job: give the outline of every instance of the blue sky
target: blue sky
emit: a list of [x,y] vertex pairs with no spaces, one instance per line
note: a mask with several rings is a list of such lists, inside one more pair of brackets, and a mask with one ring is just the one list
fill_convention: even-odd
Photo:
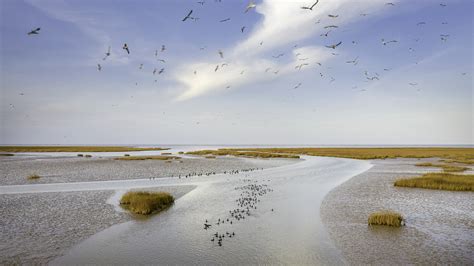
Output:
[[[435,1],[391,1],[394,6],[375,0],[320,0],[312,11],[299,8],[310,5],[313,1],[258,0],[255,8],[244,14],[248,1],[208,0],[202,5],[194,1],[62,0],[24,1],[2,0],[0,4],[0,66],[1,97],[0,106],[0,144],[133,144],[137,143],[200,144],[473,144],[473,49],[473,2],[465,0]],[[190,11],[197,20],[180,21]],[[321,36],[329,25],[338,25],[326,36]],[[26,35],[35,27],[41,27],[39,35]],[[102,59],[109,45],[112,53],[106,60]],[[130,56],[121,48],[125,42],[130,48]],[[334,49],[324,47],[342,41],[341,45]],[[398,41],[384,45],[380,39]],[[153,74],[154,69],[163,69],[163,74]],[[442,33],[450,36],[445,41],[441,40]],[[357,64],[346,63],[357,58]],[[224,58],[219,57],[218,50],[223,52]],[[98,72],[97,63],[103,68]]]

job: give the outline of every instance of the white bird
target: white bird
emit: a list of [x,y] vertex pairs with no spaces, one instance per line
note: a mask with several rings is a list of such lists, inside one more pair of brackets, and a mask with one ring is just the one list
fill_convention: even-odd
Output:
[[252,1],[251,0],[248,4],[244,13],[246,13],[253,8],[257,7],[256,6],[256,4]]
[[111,48],[112,47],[108,46],[108,50],[105,54],[105,58],[104,56],[103,60],[107,60],[105,59],[111,55],[111,51],[110,53],[111,49]]
[[309,7],[305,6],[301,7],[301,9],[311,10],[312,11],[314,7],[318,4],[319,0],[316,1],[316,2]]
[[339,43],[331,45],[326,45],[327,48],[331,48],[334,49],[343,43],[342,42],[341,40]]
[[221,58],[224,58],[223,52],[220,50],[219,49],[218,53]]
[[303,83],[299,83],[292,89],[296,89],[299,88],[302,84]]
[[97,64],[98,71],[101,71],[102,67],[100,64]]

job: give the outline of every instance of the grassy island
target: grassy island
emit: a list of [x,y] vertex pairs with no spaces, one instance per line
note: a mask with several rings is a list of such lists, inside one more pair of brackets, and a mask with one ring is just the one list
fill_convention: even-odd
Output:
[[396,212],[390,211],[381,211],[379,212],[371,213],[368,219],[368,224],[371,225],[384,225],[398,227],[404,225],[404,219],[402,215]]
[[116,146],[0,146],[0,152],[117,152],[140,151],[162,150],[166,150],[169,148],[140,148],[136,147]]
[[420,177],[399,179],[395,181],[394,185],[400,187],[408,187],[430,189],[446,190],[457,191],[474,191],[474,175],[461,175],[446,173],[427,173]]
[[121,206],[130,211],[136,214],[148,215],[162,211],[170,207],[174,202],[174,198],[171,194],[164,192],[157,192],[135,191],[129,191],[123,195],[120,201]]

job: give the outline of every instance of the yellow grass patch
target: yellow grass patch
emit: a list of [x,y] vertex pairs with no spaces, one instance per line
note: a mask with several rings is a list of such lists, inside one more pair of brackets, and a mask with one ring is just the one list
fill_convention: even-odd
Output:
[[422,167],[433,167],[442,168],[444,172],[463,172],[469,169],[468,167],[459,166],[455,165],[443,164],[435,164],[427,162],[423,163],[420,163],[415,165],[415,166]]
[[266,158],[292,158],[297,159],[301,157],[299,155],[289,154],[281,154],[266,152],[244,151],[235,150],[231,149],[219,149],[217,150],[206,150],[187,152],[187,154],[198,155],[204,155],[210,156],[208,155],[217,156],[224,156],[228,155],[242,157]]
[[115,146],[0,146],[0,152],[115,152],[138,151],[163,150],[165,150],[168,148],[139,148],[135,147]]
[[368,224],[371,225],[384,225],[398,227],[404,225],[404,220],[402,215],[396,212],[390,211],[381,211],[379,212],[371,213],[368,219]]
[[119,157],[114,159],[117,160],[167,160],[176,159],[180,159],[180,157],[174,156],[123,156],[125,157]]
[[447,190],[456,191],[474,191],[474,175],[461,175],[446,173],[427,173],[420,177],[399,179],[395,181],[394,185],[401,187],[409,187],[431,189]]
[[30,175],[26,178],[30,180],[35,180],[40,178],[40,176],[36,174],[31,174],[33,175]]
[[172,195],[168,193],[164,192],[157,192],[135,191],[129,191],[123,195],[120,201],[120,205],[134,213],[138,214],[147,215],[159,212],[169,207],[174,203],[174,199]]

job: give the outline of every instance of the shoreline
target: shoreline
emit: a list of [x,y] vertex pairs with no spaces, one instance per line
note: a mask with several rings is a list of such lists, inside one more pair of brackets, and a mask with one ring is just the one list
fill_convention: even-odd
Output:
[[[415,166],[416,163],[437,160],[434,158],[420,160],[413,159],[370,160],[374,167],[340,185],[327,194],[321,206],[321,215],[323,223],[327,229],[333,242],[350,264],[385,264],[389,263],[400,264],[469,264],[474,258],[474,253],[471,249],[474,243],[474,235],[472,230],[474,226],[474,208],[468,204],[474,201],[474,194],[470,192],[458,192],[411,188],[399,188],[392,185],[397,178],[417,176],[421,173],[431,172],[435,169],[425,169]],[[406,226],[398,228],[379,226],[368,227],[367,220],[370,213],[381,210],[392,210],[401,212],[406,219]]]

